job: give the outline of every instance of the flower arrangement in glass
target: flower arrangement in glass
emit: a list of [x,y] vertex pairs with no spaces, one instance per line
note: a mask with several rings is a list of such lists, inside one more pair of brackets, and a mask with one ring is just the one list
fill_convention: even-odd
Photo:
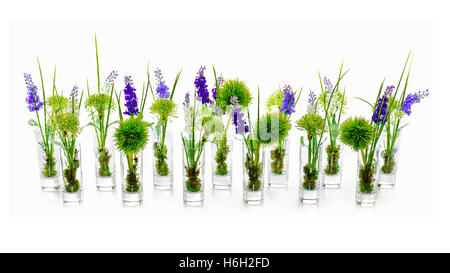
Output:
[[296,127],[300,130],[306,131],[307,141],[305,145],[304,136],[301,136],[300,141],[300,190],[299,194],[301,202],[310,203],[317,203],[320,197],[320,181],[319,177],[321,173],[321,156],[323,140],[323,136],[326,131],[325,119],[318,114],[318,106],[317,97],[313,91],[310,90],[307,110],[306,114],[296,121]]
[[[122,113],[120,102],[120,97],[116,94],[116,98],[119,109],[119,113],[120,123],[114,134],[115,144],[118,150],[122,153],[120,160],[122,179],[122,201],[128,205],[137,205],[141,203],[143,199],[143,158],[142,153],[148,141],[148,129],[151,125],[143,120],[143,114],[139,112],[137,97],[131,76],[125,76],[125,88],[124,90],[126,111]],[[141,110],[145,105],[145,98],[143,92],[140,107]],[[128,119],[124,119],[123,115],[128,115]]]
[[[54,128],[51,127],[49,117],[47,110],[48,102],[47,104],[41,68],[38,60],[37,60],[41,77],[43,101],[42,102],[37,92],[38,88],[34,83],[30,74],[24,73],[25,82],[27,87],[27,93],[26,102],[28,106],[28,111],[36,113],[36,120],[31,118],[28,122],[29,126],[37,127],[34,131],[37,145],[39,169],[41,180],[40,185],[43,190],[50,191],[59,189],[59,175],[58,160],[55,154],[56,149],[54,140],[55,138],[55,133]],[[53,80],[53,94],[56,89],[55,86],[55,80]],[[39,112],[43,108],[43,118]]]
[[79,202],[82,198],[82,178],[81,155],[81,147],[77,140],[78,135],[81,133],[81,129],[79,119],[80,109],[83,95],[83,91],[79,100],[78,97],[78,87],[74,86],[68,98],[58,94],[55,87],[55,94],[48,99],[48,105],[51,110],[50,115],[50,125],[56,132],[59,140],[54,142],[61,147],[60,152],[60,157],[63,182],[64,182],[63,193],[63,198],[64,202]]
[[342,158],[340,155],[340,146],[338,142],[339,128],[341,120],[341,116],[345,113],[345,108],[347,103],[347,99],[345,95],[345,90],[342,92],[339,88],[339,83],[343,76],[342,69],[343,64],[341,64],[338,80],[335,87],[327,77],[322,78],[319,71],[319,78],[321,86],[321,92],[318,98],[318,102],[321,108],[325,113],[325,119],[328,130],[328,137],[327,144],[325,148],[326,152],[326,163],[323,173],[323,186],[327,188],[336,188],[340,187],[342,175]]
[[[279,138],[277,143],[271,147],[270,154],[270,164],[271,168],[269,173],[268,182],[270,187],[285,187],[288,185],[289,165],[288,161],[289,155],[289,134],[282,138]],[[285,85],[283,89],[280,88],[270,95],[266,103],[266,107],[269,112],[274,112],[285,119],[290,120],[291,115],[295,112],[295,108],[302,91],[301,89],[297,99],[295,99],[296,94],[290,85]]]
[[[212,124],[216,127],[213,139],[212,140],[212,149],[211,156],[214,158],[211,160],[212,166],[212,181],[214,189],[230,189],[232,186],[232,159],[229,155],[233,148],[233,138],[231,137],[229,128],[233,117],[232,106],[229,101],[226,101],[226,94],[230,92],[230,85],[224,85],[224,80],[222,76],[217,77],[216,71],[213,65],[215,81],[215,88],[212,89],[212,99],[210,103],[213,123]],[[202,77],[198,77],[195,82],[198,92],[202,89],[207,89],[206,80]],[[223,118],[227,116],[226,120],[225,124]]]
[[96,185],[98,190],[113,190],[116,184],[115,177],[115,153],[111,135],[107,133],[110,127],[119,122],[117,121],[110,122],[110,118],[111,112],[115,110],[115,104],[113,100],[114,82],[118,74],[113,70],[106,79],[102,88],[100,88],[100,76],[97,43],[97,38],[95,37],[96,60],[97,68],[97,92],[92,95],[89,91],[89,82],[87,85],[88,96],[85,102],[85,107],[88,111],[92,121],[87,125],[94,127],[95,135],[95,145],[94,152],[96,156]]
[[173,137],[171,131],[167,128],[168,123],[171,119],[176,117],[177,109],[176,105],[173,100],[173,96],[181,73],[181,69],[178,73],[175,79],[173,87],[171,92],[169,92],[169,88],[164,81],[161,70],[157,69],[155,72],[155,76],[157,81],[156,97],[150,83],[150,74],[147,69],[147,80],[146,89],[150,88],[153,99],[153,102],[150,108],[150,112],[156,116],[157,120],[156,125],[152,129],[155,140],[153,144],[154,163],[153,174],[153,184],[155,189],[162,190],[169,190],[173,188]]
[[[380,164],[378,184],[379,188],[385,188],[389,189],[394,188],[396,179],[396,174],[399,157],[400,139],[402,129],[409,123],[403,124],[401,121],[405,114],[410,116],[411,112],[411,107],[413,104],[420,103],[423,99],[429,95],[428,89],[425,91],[419,91],[415,93],[411,93],[406,96],[401,96],[400,99],[395,101],[393,107],[393,113],[389,116],[385,126],[385,130],[382,137],[384,141],[384,144],[382,150],[379,155],[380,157]],[[392,91],[395,87],[391,86],[389,87]]]
[[[386,91],[382,92],[384,85],[384,80],[382,81],[377,96],[375,105],[361,99],[370,105],[372,112],[372,117],[370,122],[363,118],[350,118],[344,121],[340,129],[342,143],[344,143],[360,153],[358,157],[357,174],[358,180],[356,194],[356,204],[362,206],[375,206],[377,194],[377,189],[375,182],[377,174],[378,154],[377,145],[386,123],[394,109],[399,88],[402,82],[411,53],[409,53],[403,68],[397,87],[394,92],[392,86],[387,86]],[[411,64],[404,84],[404,88],[400,95],[400,101],[403,101],[410,74]]]

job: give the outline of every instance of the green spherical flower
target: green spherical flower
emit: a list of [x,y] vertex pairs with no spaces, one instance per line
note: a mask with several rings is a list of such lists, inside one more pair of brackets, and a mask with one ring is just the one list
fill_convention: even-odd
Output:
[[312,138],[313,137],[321,134],[326,131],[325,122],[324,118],[323,118],[319,115],[313,112],[309,112],[303,116],[296,122],[297,126],[297,128],[301,130],[305,130],[307,132],[308,138]]
[[272,107],[276,107],[278,109],[282,106],[282,102],[285,96],[283,91],[280,87],[279,89],[273,92],[269,97],[266,103],[266,108],[270,111]]
[[283,114],[277,113],[269,113],[264,115],[258,120],[257,125],[257,137],[260,142],[267,145],[275,143],[283,139],[287,136],[289,131],[291,128],[290,120]]
[[177,111],[176,105],[172,100],[168,99],[158,98],[160,99],[155,100],[151,106],[150,108],[150,112],[154,114],[158,115],[159,121],[165,123],[171,117],[176,117],[176,109]]
[[353,118],[349,118],[342,123],[340,129],[340,138],[343,143],[351,147],[357,151],[368,147],[374,135],[375,130],[371,124],[365,119],[361,117],[357,117]]
[[237,79],[227,80],[219,89],[216,94],[216,98],[217,104],[221,107],[224,112],[227,105],[231,105],[230,101],[232,97],[237,97],[238,104],[245,108],[251,103],[252,97],[249,89],[244,82]]
[[[107,111],[110,101],[110,96],[106,94],[102,93],[97,93],[92,95],[91,95],[87,98],[85,102],[85,106],[87,109],[92,108],[93,108],[97,111],[99,115],[103,114],[106,109]],[[111,103],[111,109],[115,108],[114,100],[112,100]]]
[[69,103],[69,99],[64,97],[60,95],[55,95],[57,94],[50,96],[47,100],[47,104],[50,108],[52,113],[60,113],[64,111],[68,108]]
[[69,112],[65,112],[63,113],[59,113],[52,116],[50,121],[50,125],[64,137],[64,138],[70,136],[74,136],[78,135],[81,131],[79,120],[77,115],[73,113]]
[[141,120],[141,116],[136,117],[131,117],[126,120],[122,121],[119,126],[114,135],[115,139],[115,143],[118,149],[123,152],[129,154],[135,154],[143,150],[147,144],[148,138],[148,127],[147,123]]

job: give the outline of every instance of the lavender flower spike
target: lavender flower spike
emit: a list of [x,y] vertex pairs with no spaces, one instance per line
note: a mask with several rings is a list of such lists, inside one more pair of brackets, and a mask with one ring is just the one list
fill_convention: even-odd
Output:
[[425,92],[419,91],[413,94],[408,94],[403,103],[401,111],[409,116],[411,113],[411,106],[416,103],[420,103],[421,100],[429,95],[429,93],[428,88]]
[[206,83],[206,79],[204,75],[204,71],[207,67],[201,66],[195,79],[194,83],[197,90],[197,100],[201,101],[203,105],[204,104],[207,103],[211,103],[211,101],[209,97],[209,93],[207,88],[208,86]]
[[42,108],[43,104],[43,103],[40,99],[37,93],[37,88],[35,84],[33,82],[30,74],[28,74],[24,73],[25,82],[27,86],[27,92],[28,96],[26,97],[26,101],[28,105],[28,108],[30,112],[38,111]]
[[70,95],[69,97],[71,101],[73,97],[75,100],[78,95],[78,90],[79,90],[77,85],[74,85],[74,86],[71,91]]
[[188,91],[185,95],[185,101],[183,103],[184,107],[189,107],[190,103],[190,95]]
[[124,90],[125,97],[126,103],[124,104],[127,109],[128,110],[123,113],[126,115],[132,116],[140,114],[139,113],[139,112],[137,104],[137,97],[135,91],[137,90],[132,86],[133,84],[133,80],[132,82],[131,76],[125,76],[125,82],[126,86]]
[[155,72],[155,76],[157,80],[158,84],[156,90],[156,92],[159,98],[167,99],[170,97],[170,93],[168,92],[169,88],[165,83],[165,82],[163,79],[162,73],[160,69],[158,67],[157,70]]
[[294,93],[290,85],[285,85],[284,90],[284,98],[282,102],[282,106],[280,107],[280,111],[289,115],[290,115],[295,112],[294,108],[295,104],[295,100]]

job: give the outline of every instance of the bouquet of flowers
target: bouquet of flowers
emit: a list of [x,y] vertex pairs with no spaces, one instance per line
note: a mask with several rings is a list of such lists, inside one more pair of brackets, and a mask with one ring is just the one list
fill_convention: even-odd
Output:
[[[100,86],[100,76],[97,45],[97,38],[95,37],[96,58],[97,68],[97,92],[92,95],[89,91],[89,84],[87,84],[88,96],[85,102],[85,107],[88,111],[91,121],[88,125],[94,127],[97,146],[96,144],[97,168],[96,173],[99,178],[106,178],[114,176],[114,162],[112,146],[107,146],[112,143],[107,143],[108,139],[108,129],[114,124],[118,123],[118,121],[111,122],[110,119],[111,112],[115,110],[115,104],[113,100],[114,82],[118,75],[116,71],[113,70],[108,76],[105,81],[102,88]],[[115,186],[115,182],[113,179],[108,186],[113,187]],[[100,187],[104,186],[97,178],[97,186]]]
[[[37,59],[41,77],[43,101],[39,96],[37,92],[38,88],[34,83],[30,74],[24,73],[24,77],[27,88],[27,93],[26,102],[28,106],[28,111],[36,113],[36,119],[31,119],[27,122],[30,126],[37,127],[36,135],[37,135],[39,163],[40,176],[42,177],[41,186],[43,189],[50,188],[59,188],[59,182],[57,181],[58,173],[57,160],[55,156],[55,131],[53,127],[51,127],[50,121],[50,117],[47,110],[48,105],[46,97],[40,64]],[[53,80],[53,94],[55,91],[55,80]],[[49,181],[52,183],[45,183]]]
[[[160,69],[155,70],[155,75],[157,82],[156,97],[151,86],[149,73],[147,70],[148,79],[147,84],[147,88],[150,87],[153,99],[153,103],[150,107],[150,112],[158,118],[155,126],[152,129],[155,139],[153,146],[155,160],[154,177],[154,184],[156,188],[172,188],[171,168],[173,167],[172,160],[172,155],[168,153],[168,146],[173,145],[170,140],[166,142],[167,130],[167,125],[172,118],[176,118],[177,108],[173,100],[173,96],[181,73],[181,69],[178,73],[175,79],[173,87],[171,92],[169,92],[169,88],[164,81],[162,73]],[[164,181],[160,181],[162,177],[170,177],[169,185],[164,185]],[[172,147],[169,147],[170,151],[173,151]]]

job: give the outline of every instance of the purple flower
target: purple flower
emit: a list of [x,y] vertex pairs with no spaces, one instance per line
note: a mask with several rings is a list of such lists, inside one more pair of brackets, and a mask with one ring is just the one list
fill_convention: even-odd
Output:
[[73,90],[72,88],[71,92],[69,96],[69,98],[71,101],[73,97],[75,100],[78,95],[78,86],[76,85],[74,85]]
[[333,90],[333,86],[330,80],[326,77],[324,77],[323,81],[326,89],[328,89],[328,91],[332,91]]
[[207,89],[208,85],[206,84],[206,80],[204,75],[204,71],[207,67],[201,66],[195,79],[194,83],[197,90],[197,100],[201,101],[203,105],[204,104],[207,103],[211,103],[211,101],[209,97],[209,93]]
[[230,103],[235,106],[237,106],[238,100],[239,99],[235,96],[232,96],[230,99]]
[[139,109],[138,111],[136,92],[135,94],[136,89],[132,87],[133,83],[133,80],[132,82],[131,76],[125,76],[125,82],[126,86],[124,90],[125,97],[126,103],[124,104],[127,109],[127,111],[122,113],[131,116],[140,114],[139,113]]
[[168,92],[169,88],[165,83],[165,82],[163,79],[162,73],[160,69],[158,67],[157,70],[155,72],[155,76],[157,80],[158,84],[156,90],[156,92],[160,98],[166,99],[170,97],[170,93]]
[[190,101],[190,95],[188,91],[185,95],[185,101],[183,103],[184,107],[189,107]]
[[290,115],[295,112],[294,108],[295,104],[295,100],[294,93],[290,85],[285,85],[284,90],[284,98],[282,102],[282,106],[280,107],[280,111],[289,115]]
[[240,134],[247,133],[249,132],[249,128],[244,119],[245,114],[240,111],[243,110],[239,107],[234,107],[232,114],[233,119],[233,123],[235,126],[235,130],[236,134]]
[[308,102],[308,104],[313,105],[315,104],[317,97],[315,93],[313,92],[315,91],[310,90]]
[[389,86],[388,85],[385,92],[386,96],[390,96],[395,88],[395,86],[393,85]]
[[387,112],[389,98],[386,93],[380,98],[379,98],[375,106],[375,109],[372,117],[372,121],[378,124],[379,123],[386,123],[389,112]]
[[222,76],[218,76],[220,77],[217,77],[217,85],[216,87],[212,89],[212,96],[215,101],[216,99],[216,88],[218,89],[223,84],[224,80]]
[[429,95],[429,93],[428,89],[425,91],[419,91],[413,94],[408,94],[403,103],[401,111],[408,115],[408,117],[411,113],[411,106],[416,103],[419,103],[421,100]]
[[24,73],[25,82],[27,86],[27,92],[28,96],[26,97],[26,101],[28,105],[29,112],[38,111],[42,108],[43,104],[43,103],[40,99],[37,93],[37,88],[33,82],[30,74],[28,74]]
[[113,70],[113,72],[112,70],[106,79],[104,85],[107,89],[110,87],[111,87],[118,75],[117,71]]

